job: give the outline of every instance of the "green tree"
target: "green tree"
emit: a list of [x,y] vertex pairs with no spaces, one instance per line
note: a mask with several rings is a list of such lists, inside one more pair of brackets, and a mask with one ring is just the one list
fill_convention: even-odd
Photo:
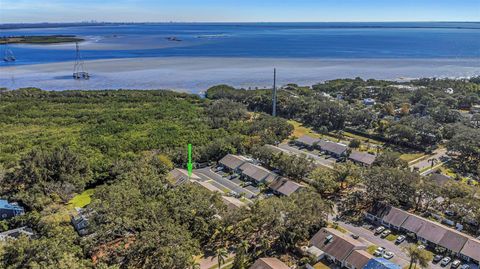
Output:
[[247,269],[250,262],[250,259],[248,251],[249,249],[249,245],[247,241],[242,241],[241,243],[237,245],[236,250],[234,261],[232,265],[232,269]]
[[217,249],[216,254],[217,261],[218,267],[220,269],[223,264],[225,264],[226,260],[224,260],[228,257],[228,253],[227,249],[222,247],[222,248]]

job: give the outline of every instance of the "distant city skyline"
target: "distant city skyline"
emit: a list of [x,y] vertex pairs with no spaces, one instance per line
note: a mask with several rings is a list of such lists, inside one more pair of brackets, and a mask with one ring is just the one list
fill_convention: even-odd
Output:
[[230,0],[178,0],[172,1],[156,0],[84,0],[80,1],[66,0],[52,0],[48,1],[28,0],[0,0],[0,23],[70,22],[88,21],[92,20],[115,22],[167,22],[171,21],[180,22],[378,22],[401,21],[480,21],[480,1],[476,0],[405,0],[401,1],[381,0],[282,0],[263,0],[259,1],[249,0],[238,1]]

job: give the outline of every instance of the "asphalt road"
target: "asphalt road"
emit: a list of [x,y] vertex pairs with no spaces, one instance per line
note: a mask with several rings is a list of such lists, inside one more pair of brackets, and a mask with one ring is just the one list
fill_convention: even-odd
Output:
[[440,158],[447,155],[446,152],[448,151],[444,148],[440,148],[440,149],[435,150],[432,155],[429,156],[429,157],[410,166],[412,168],[416,168],[420,171],[425,168],[427,167],[431,167],[431,159],[434,159],[435,161],[434,165],[437,164],[441,163],[441,162]]
[[326,159],[322,157],[315,154],[311,153],[306,150],[301,150],[295,147],[293,147],[287,144],[279,144],[278,147],[293,153],[299,155],[303,154],[313,159],[319,165],[332,169],[335,162],[333,159]]
[[224,178],[210,169],[210,167],[205,167],[207,168],[197,169],[199,170],[194,170],[195,175],[196,174],[205,181],[213,180],[215,182],[232,191],[234,191],[239,194],[244,194],[246,198],[251,199],[255,196],[255,193],[244,188],[235,183],[230,180]]

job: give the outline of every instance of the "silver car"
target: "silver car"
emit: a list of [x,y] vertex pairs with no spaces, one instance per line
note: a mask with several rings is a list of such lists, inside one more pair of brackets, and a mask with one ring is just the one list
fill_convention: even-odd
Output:
[[441,262],[441,266],[446,266],[451,262],[451,258],[450,257],[447,257],[443,258]]

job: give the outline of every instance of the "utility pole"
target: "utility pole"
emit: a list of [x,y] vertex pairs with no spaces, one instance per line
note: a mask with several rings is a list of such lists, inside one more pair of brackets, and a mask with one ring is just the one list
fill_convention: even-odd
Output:
[[275,117],[276,115],[276,109],[277,97],[276,80],[276,68],[274,68],[274,73],[273,88],[273,92],[272,103],[273,101],[272,108],[272,116]]
[[80,53],[80,50],[78,42],[76,42],[76,57],[75,61],[73,74],[73,78],[77,80],[83,79],[88,80],[90,76],[88,72],[86,72],[85,67],[85,65]]

